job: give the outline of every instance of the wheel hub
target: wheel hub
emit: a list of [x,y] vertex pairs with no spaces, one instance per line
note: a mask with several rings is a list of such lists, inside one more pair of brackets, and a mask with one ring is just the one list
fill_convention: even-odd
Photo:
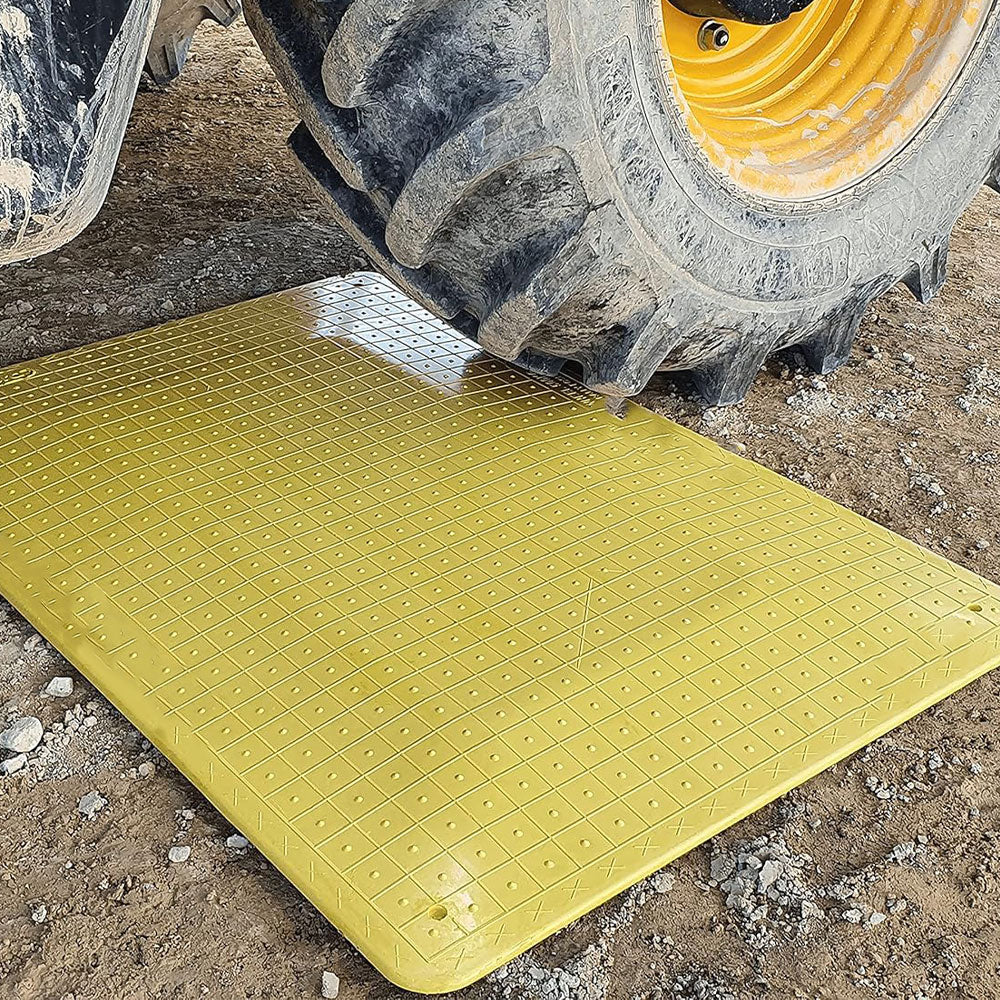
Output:
[[697,17],[733,20],[745,23],[763,25],[775,24],[786,20],[794,14],[804,10],[814,0],[671,0],[674,6],[685,13]]
[[807,200],[843,190],[878,169],[916,134],[944,99],[979,38],[993,0],[908,0],[883,4],[868,0],[662,0],[664,35],[670,83],[692,137],[709,160],[741,186],[768,198]]

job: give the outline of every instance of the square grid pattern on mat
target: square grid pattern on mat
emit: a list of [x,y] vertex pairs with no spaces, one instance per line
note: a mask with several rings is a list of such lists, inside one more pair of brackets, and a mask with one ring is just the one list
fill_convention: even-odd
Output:
[[818,496],[636,406],[615,420],[596,396],[565,381],[535,377],[490,358],[375,275],[359,275],[314,284],[0,372],[0,589],[391,979],[413,990],[445,990],[470,982],[680,854],[994,666],[1000,657],[1000,593],[996,587]]

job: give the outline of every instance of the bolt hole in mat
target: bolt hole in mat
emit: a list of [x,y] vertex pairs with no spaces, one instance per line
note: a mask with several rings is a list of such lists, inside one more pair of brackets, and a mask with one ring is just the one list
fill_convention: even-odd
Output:
[[615,420],[597,397],[568,382],[540,379],[493,360],[374,275],[356,275],[299,288],[0,372],[0,590],[186,774],[388,978],[409,989],[436,993],[469,983],[692,847],[991,668],[1000,658],[1000,589],[903,539],[637,406]]

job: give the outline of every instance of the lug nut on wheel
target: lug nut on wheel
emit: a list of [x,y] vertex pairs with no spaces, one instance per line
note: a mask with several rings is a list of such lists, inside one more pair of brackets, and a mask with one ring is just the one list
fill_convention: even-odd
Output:
[[719,51],[723,49],[729,44],[730,36],[728,28],[720,22],[711,19],[703,22],[698,33],[698,39],[699,47],[705,51]]

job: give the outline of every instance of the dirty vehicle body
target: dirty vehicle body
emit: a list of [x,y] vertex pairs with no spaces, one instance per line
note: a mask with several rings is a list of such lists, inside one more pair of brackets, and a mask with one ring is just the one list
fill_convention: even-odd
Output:
[[28,258],[55,248],[77,235],[94,217],[105,197],[130,110],[156,10],[155,0],[110,0],[78,6],[70,0],[26,0],[15,4],[5,0],[0,5],[0,252],[0,262]]
[[90,223],[105,199],[143,65],[157,82],[166,83],[181,69],[195,28],[206,17],[227,25],[240,13],[237,0],[0,0],[0,264],[34,257],[63,245]]
[[[633,396],[658,370],[690,370],[710,403],[740,400],[768,353],[797,344],[813,368],[826,373],[847,359],[863,311],[874,298],[901,280],[925,302],[945,281],[949,231],[982,182],[996,184],[1000,129],[1000,12],[994,0],[390,0],[248,0],[247,20],[303,121],[289,141],[308,173],[327,194],[335,215],[384,271],[416,299],[478,340],[488,351],[539,372],[556,372],[568,364],[591,387],[613,396]],[[193,27],[205,15],[225,23],[235,7],[175,0],[160,13],[154,0],[100,4],[65,1],[48,21],[38,0],[0,8],[6,95],[14,111],[0,129],[2,204],[0,262],[39,254],[72,237],[94,215],[103,197],[143,60],[157,79],[177,71]]]

